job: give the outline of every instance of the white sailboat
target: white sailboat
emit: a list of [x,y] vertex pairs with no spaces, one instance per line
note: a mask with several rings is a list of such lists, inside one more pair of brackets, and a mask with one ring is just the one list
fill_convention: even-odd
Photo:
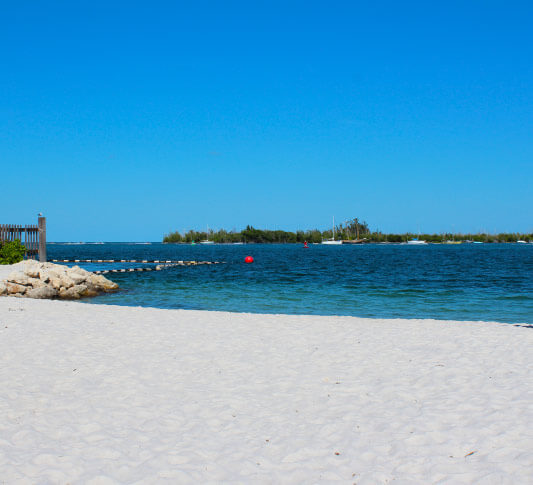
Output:
[[411,245],[425,245],[428,243],[424,240],[420,240],[416,238],[413,239],[406,242],[408,243],[406,244]]
[[208,238],[209,234],[209,229],[207,225],[206,232],[206,240],[203,240],[198,243],[203,245],[207,244],[214,244],[214,241],[210,241]]
[[407,241],[407,244],[410,245],[424,245],[429,244],[424,240],[419,239],[420,235],[420,228],[418,231],[418,238],[414,238],[410,240]]
[[334,215],[333,218],[333,236],[332,238],[327,240],[323,240],[321,244],[328,245],[338,245],[342,244],[342,240],[335,240],[335,228]]

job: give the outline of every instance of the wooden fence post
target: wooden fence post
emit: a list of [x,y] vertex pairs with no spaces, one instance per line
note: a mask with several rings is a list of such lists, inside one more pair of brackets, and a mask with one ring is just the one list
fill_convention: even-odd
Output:
[[39,262],[46,262],[47,258],[46,251],[46,218],[42,216],[38,216],[39,239]]

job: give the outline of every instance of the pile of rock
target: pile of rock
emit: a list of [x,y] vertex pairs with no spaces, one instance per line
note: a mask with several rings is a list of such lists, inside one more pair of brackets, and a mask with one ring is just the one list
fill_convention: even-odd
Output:
[[13,271],[7,275],[6,281],[0,281],[0,295],[34,298],[47,298],[78,299],[84,297],[96,296],[101,293],[114,291],[118,288],[117,284],[100,275],[96,275],[77,266],[70,268],[66,266],[49,263],[41,263],[31,260],[27,260],[12,266]]

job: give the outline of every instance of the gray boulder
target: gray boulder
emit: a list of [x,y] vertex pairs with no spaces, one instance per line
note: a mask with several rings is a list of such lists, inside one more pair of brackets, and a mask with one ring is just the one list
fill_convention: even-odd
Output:
[[46,283],[37,278],[28,277],[28,285],[30,285],[34,288],[40,288],[46,286]]
[[85,276],[86,277],[93,273],[83,269],[76,265],[77,266],[73,266],[70,270],[73,272],[75,272]]
[[24,273],[28,276],[32,278],[39,278],[40,267],[39,263],[29,260],[31,261],[26,261],[24,265]]
[[7,278],[7,281],[21,285],[27,285],[28,283],[28,276],[21,271],[17,271],[9,274]]
[[41,269],[39,272],[39,279],[44,282],[48,282],[50,278],[47,270],[45,269]]
[[53,279],[60,279],[61,277],[65,272],[59,265],[55,265],[57,266],[53,268],[45,268],[39,272],[39,277],[41,280],[46,282]]
[[49,286],[44,285],[44,286],[38,288],[34,288],[27,290],[25,297],[26,296],[30,298],[43,299],[48,299],[56,297],[58,295],[58,291]]
[[75,284],[75,283],[71,277],[67,274],[66,273],[60,276],[60,286],[68,289],[69,288],[73,287]]
[[76,285],[82,283],[86,280],[88,275],[84,275],[77,271],[70,271],[68,274],[69,277]]
[[87,285],[75,285],[67,289],[62,288],[59,292],[59,297],[63,299],[78,299],[85,295],[87,289]]
[[118,288],[117,284],[100,275],[91,274],[87,279],[87,282],[96,289],[105,291],[109,291],[114,290]]
[[27,288],[24,286],[16,283],[8,282],[7,282],[6,286],[8,295],[15,295],[20,294],[20,295],[24,294]]
[[49,285],[53,288],[57,290],[60,290],[61,288],[61,278],[57,277],[51,277],[48,281]]

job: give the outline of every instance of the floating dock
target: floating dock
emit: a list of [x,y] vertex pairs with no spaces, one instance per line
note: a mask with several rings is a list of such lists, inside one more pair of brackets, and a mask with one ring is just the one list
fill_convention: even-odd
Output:
[[173,260],[129,260],[123,259],[119,260],[109,259],[100,259],[96,260],[88,259],[54,259],[49,262],[60,263],[131,263],[154,264],[157,266],[153,267],[122,268],[118,269],[99,270],[91,271],[95,274],[120,273],[158,271],[178,266],[189,266],[204,265],[223,264],[222,262],[216,261],[195,261]]
[[186,265],[189,264],[221,264],[221,262],[203,261],[193,261],[171,260],[143,260],[111,259],[53,259],[49,262],[58,263],[141,263],[170,264]]

